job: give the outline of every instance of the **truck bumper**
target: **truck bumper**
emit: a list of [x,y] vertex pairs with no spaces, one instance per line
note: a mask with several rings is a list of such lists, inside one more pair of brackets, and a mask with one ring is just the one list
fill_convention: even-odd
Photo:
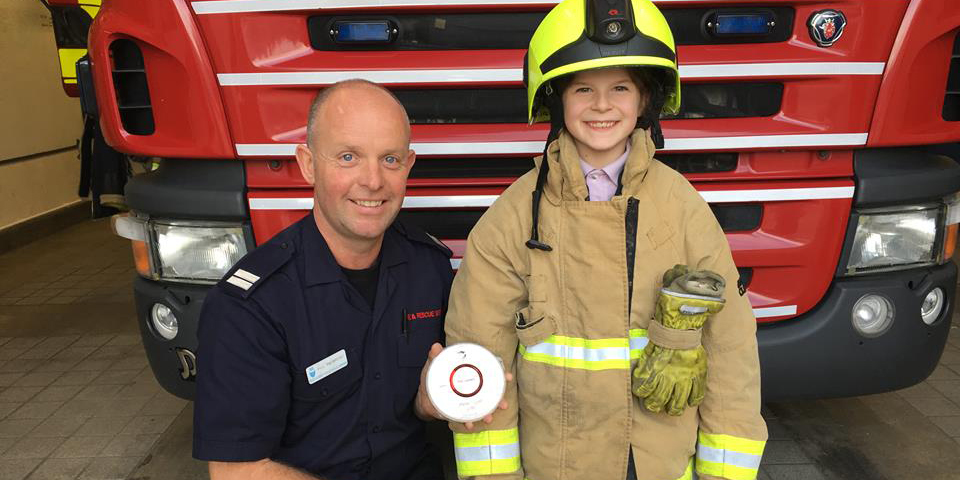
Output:
[[[956,294],[957,266],[951,261],[944,265],[858,277],[836,279],[819,305],[802,316],[772,325],[759,325],[757,333],[762,375],[762,391],[764,401],[810,398],[824,398],[863,395],[895,390],[916,384],[928,377],[937,366],[949,333]],[[894,306],[895,316],[892,326],[883,334],[874,338],[867,338],[857,333],[851,322],[852,307],[863,296],[871,293],[885,295]],[[920,316],[921,303],[928,292],[935,287],[941,287],[945,294],[945,304],[939,318],[931,325],[925,325]]]
[[[810,312],[794,319],[770,325],[759,325],[757,333],[761,366],[763,400],[768,401],[808,398],[828,398],[878,393],[907,387],[923,381],[936,367],[944,348],[950,328],[956,294],[957,266],[950,262],[940,266],[836,280],[822,302]],[[199,315],[208,286],[167,283],[137,278],[134,283],[137,317],[145,350],[155,377],[165,390],[183,399],[193,399],[195,392],[197,330]],[[869,338],[859,335],[851,324],[852,307],[862,296],[871,293],[885,295],[895,307],[895,318],[892,327],[880,337]],[[151,310],[156,303],[162,303],[170,308],[178,320],[179,332],[173,340],[165,340],[157,334],[151,324]],[[945,304],[938,320],[932,325],[927,325],[920,319],[920,306],[925,295],[936,286],[945,291]]]
[[[143,343],[153,373],[162,387],[169,392],[181,398],[192,400],[195,394],[197,328],[201,308],[209,286],[159,282],[138,277],[134,283],[134,293],[137,317]],[[161,303],[169,307],[178,320],[179,332],[173,340],[166,340],[157,333],[152,325],[151,310],[156,303]]]

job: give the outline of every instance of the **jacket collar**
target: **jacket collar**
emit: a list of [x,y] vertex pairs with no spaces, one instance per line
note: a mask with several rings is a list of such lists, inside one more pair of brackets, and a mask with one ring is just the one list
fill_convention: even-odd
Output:
[[[303,253],[305,271],[304,276],[306,285],[313,285],[347,280],[329,248],[328,244],[316,225],[312,212],[299,222],[300,231],[300,248]],[[406,262],[410,252],[402,245],[399,233],[392,224],[385,232],[380,254],[381,273],[384,267],[390,267]]]
[[[558,138],[548,148],[550,167],[545,193],[547,200],[558,206],[561,200],[581,200],[588,197],[588,191],[579,162],[579,156],[573,138],[563,129]],[[637,129],[630,135],[631,150],[623,170],[621,181],[623,185],[622,196],[636,195],[653,158],[655,147],[648,130]],[[534,159],[538,169],[543,158]]]

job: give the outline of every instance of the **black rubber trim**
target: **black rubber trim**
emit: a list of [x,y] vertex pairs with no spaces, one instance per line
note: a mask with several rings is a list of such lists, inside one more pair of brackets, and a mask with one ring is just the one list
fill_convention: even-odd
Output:
[[85,116],[99,118],[99,110],[96,100],[94,83],[93,78],[93,67],[88,55],[85,55],[76,62],[77,80],[81,110]]
[[947,83],[942,110],[942,117],[944,121],[960,121],[960,30],[955,36],[949,64]]
[[724,232],[744,232],[756,230],[760,225],[763,215],[763,208],[761,204],[757,203],[747,203],[745,204],[709,204],[710,208]]
[[608,45],[597,43],[590,39],[584,34],[576,41],[556,51],[541,63],[541,71],[545,74],[558,68],[582,61],[613,56],[649,56],[662,58],[675,62],[677,56],[667,45],[656,39],[637,32],[629,41],[620,44]]
[[235,221],[245,221],[249,218],[245,196],[245,174],[242,162],[234,160],[169,159],[161,159],[159,168],[152,172],[132,177],[126,185],[125,195],[131,209],[155,217],[178,219],[189,219]]
[[846,266],[848,265],[859,220],[860,214],[855,211],[852,211],[849,218],[847,227],[844,236],[844,242],[840,257],[836,268],[835,275],[838,277],[846,275]]
[[448,158],[438,158],[424,157],[417,159],[409,175],[410,179],[460,178],[464,177],[481,178],[497,178],[501,177],[516,178],[531,170],[534,166],[533,158],[529,157]]
[[[195,381],[181,378],[181,362],[176,349],[186,349],[195,354],[197,350],[197,330],[201,308],[206,295],[210,287],[187,284],[171,284],[153,281],[137,277],[134,282],[134,296],[136,307],[136,317],[145,351],[151,368],[158,382],[166,391],[183,399],[192,400],[195,395]],[[157,303],[161,303],[169,307],[178,320],[179,334],[172,340],[167,341],[154,332],[150,318],[152,306]]]
[[[547,11],[508,11],[459,12],[432,8],[430,12],[411,13],[399,11],[384,12],[378,15],[329,16],[321,15],[310,17],[306,23],[312,48],[323,51],[377,51],[527,49],[532,34],[545,16]],[[676,45],[750,44],[788,41],[792,34],[795,15],[794,7],[758,7],[706,8],[663,8],[662,12],[670,26]],[[399,30],[395,38],[390,43],[374,43],[346,44],[334,42],[329,33],[336,21],[362,21],[372,20],[393,22]],[[720,37],[713,35],[706,26],[718,13],[725,14],[752,13],[772,13],[775,24],[767,35],[726,36]]]
[[710,173],[734,171],[737,167],[739,154],[738,152],[717,152],[695,153],[661,153],[657,152],[656,159],[680,173]]
[[[714,8],[664,8],[663,13],[669,24],[677,45],[747,44],[783,42],[789,40],[793,33],[795,11],[793,7],[748,6],[750,7]],[[749,13],[771,14],[775,24],[767,35],[719,36],[714,35],[706,25],[715,20],[718,14],[751,14]]]
[[948,157],[931,153],[923,149],[909,148],[860,149],[854,153],[854,170],[857,184],[853,204],[858,207],[877,207],[898,204],[916,203],[940,199],[945,196],[960,191],[960,165]]
[[[950,328],[956,293],[957,268],[953,261],[939,266],[836,280],[818,305],[802,316],[769,325],[759,324],[757,333],[761,366],[763,401],[841,397],[873,394],[904,388],[919,383],[929,376],[939,362]],[[895,320],[887,332],[876,338],[865,338],[854,330],[850,319],[853,306],[864,294],[884,294],[895,308]],[[926,294],[934,287],[942,287],[946,296],[944,308],[938,320],[930,327],[920,319],[920,307]]]
[[744,289],[748,289],[752,280],[753,268],[747,267],[736,267],[739,275],[739,283]]

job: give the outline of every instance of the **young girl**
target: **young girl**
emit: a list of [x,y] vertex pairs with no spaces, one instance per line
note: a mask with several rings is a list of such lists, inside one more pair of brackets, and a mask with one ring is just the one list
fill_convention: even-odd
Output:
[[[738,275],[725,237],[707,204],[681,175],[652,158],[661,141],[658,114],[678,111],[679,83],[674,41],[664,17],[649,0],[564,0],[545,17],[531,40],[527,59],[526,80],[530,121],[552,121],[547,146],[535,169],[517,180],[482,217],[469,236],[467,250],[452,289],[446,323],[447,343],[471,342],[483,345],[502,358],[506,370],[516,377],[506,390],[507,410],[495,412],[492,422],[471,430],[453,423],[459,476],[504,479],[670,480],[693,477],[747,480],[755,478],[767,433],[760,412],[759,371],[754,319],[750,305],[737,289]],[[673,280],[688,271],[710,270],[723,278],[699,276],[725,288],[692,313],[707,322],[702,329],[669,327],[669,298],[690,298]],[[699,369],[708,357],[705,377]]]

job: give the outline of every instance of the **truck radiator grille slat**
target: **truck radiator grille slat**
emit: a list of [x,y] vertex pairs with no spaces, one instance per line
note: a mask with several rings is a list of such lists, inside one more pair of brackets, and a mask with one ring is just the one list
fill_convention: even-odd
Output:
[[[418,226],[438,238],[447,239],[466,239],[470,231],[486,210],[480,209],[466,210],[458,209],[456,210],[401,210],[398,215],[398,219],[405,223]],[[711,209],[725,232],[737,232],[752,231],[759,227],[762,214],[762,207],[758,204],[749,204],[745,205],[710,205]]]
[[[538,12],[406,13],[365,15],[313,16],[308,19],[308,30],[312,48],[323,51],[477,50],[502,49],[526,49],[536,27],[546,14],[543,10]],[[748,44],[788,41],[792,32],[795,13],[792,7],[744,8],[699,8],[663,9],[662,12],[670,25],[677,45]],[[719,36],[712,34],[707,26],[718,13],[768,14],[772,24],[767,33],[757,34]],[[389,42],[336,42],[334,33],[341,23],[352,22],[386,22],[391,30],[396,29]]]
[[156,130],[142,52],[139,47],[134,41],[126,39],[119,39],[111,43],[110,50],[112,61],[112,75],[119,113],[123,128],[129,133],[135,135],[151,135]]
[[514,178],[522,175],[534,167],[534,163],[532,157],[457,158],[441,158],[423,157],[417,159],[410,173],[410,179],[465,178]]
[[470,231],[483,214],[485,210],[401,210],[398,215],[398,220],[408,224],[418,226],[437,238],[446,239],[466,239]]
[[[523,88],[494,88],[490,89],[395,89],[394,93],[406,108],[412,124],[526,123],[526,94]],[[692,83],[681,86],[682,105],[679,113],[665,118],[689,119],[700,119],[762,117],[772,116],[780,110],[783,94],[783,84],[774,82],[726,82],[722,83]]]
[[960,121],[960,30],[956,35],[950,60],[949,72],[942,113],[942,118],[946,121]]
[[[448,158],[422,157],[417,159],[409,175],[410,179],[479,178],[516,178],[527,172],[535,166],[532,157]],[[708,153],[657,154],[656,158],[668,166],[683,174],[712,173],[733,171],[737,168],[738,154],[734,152],[706,152]]]

